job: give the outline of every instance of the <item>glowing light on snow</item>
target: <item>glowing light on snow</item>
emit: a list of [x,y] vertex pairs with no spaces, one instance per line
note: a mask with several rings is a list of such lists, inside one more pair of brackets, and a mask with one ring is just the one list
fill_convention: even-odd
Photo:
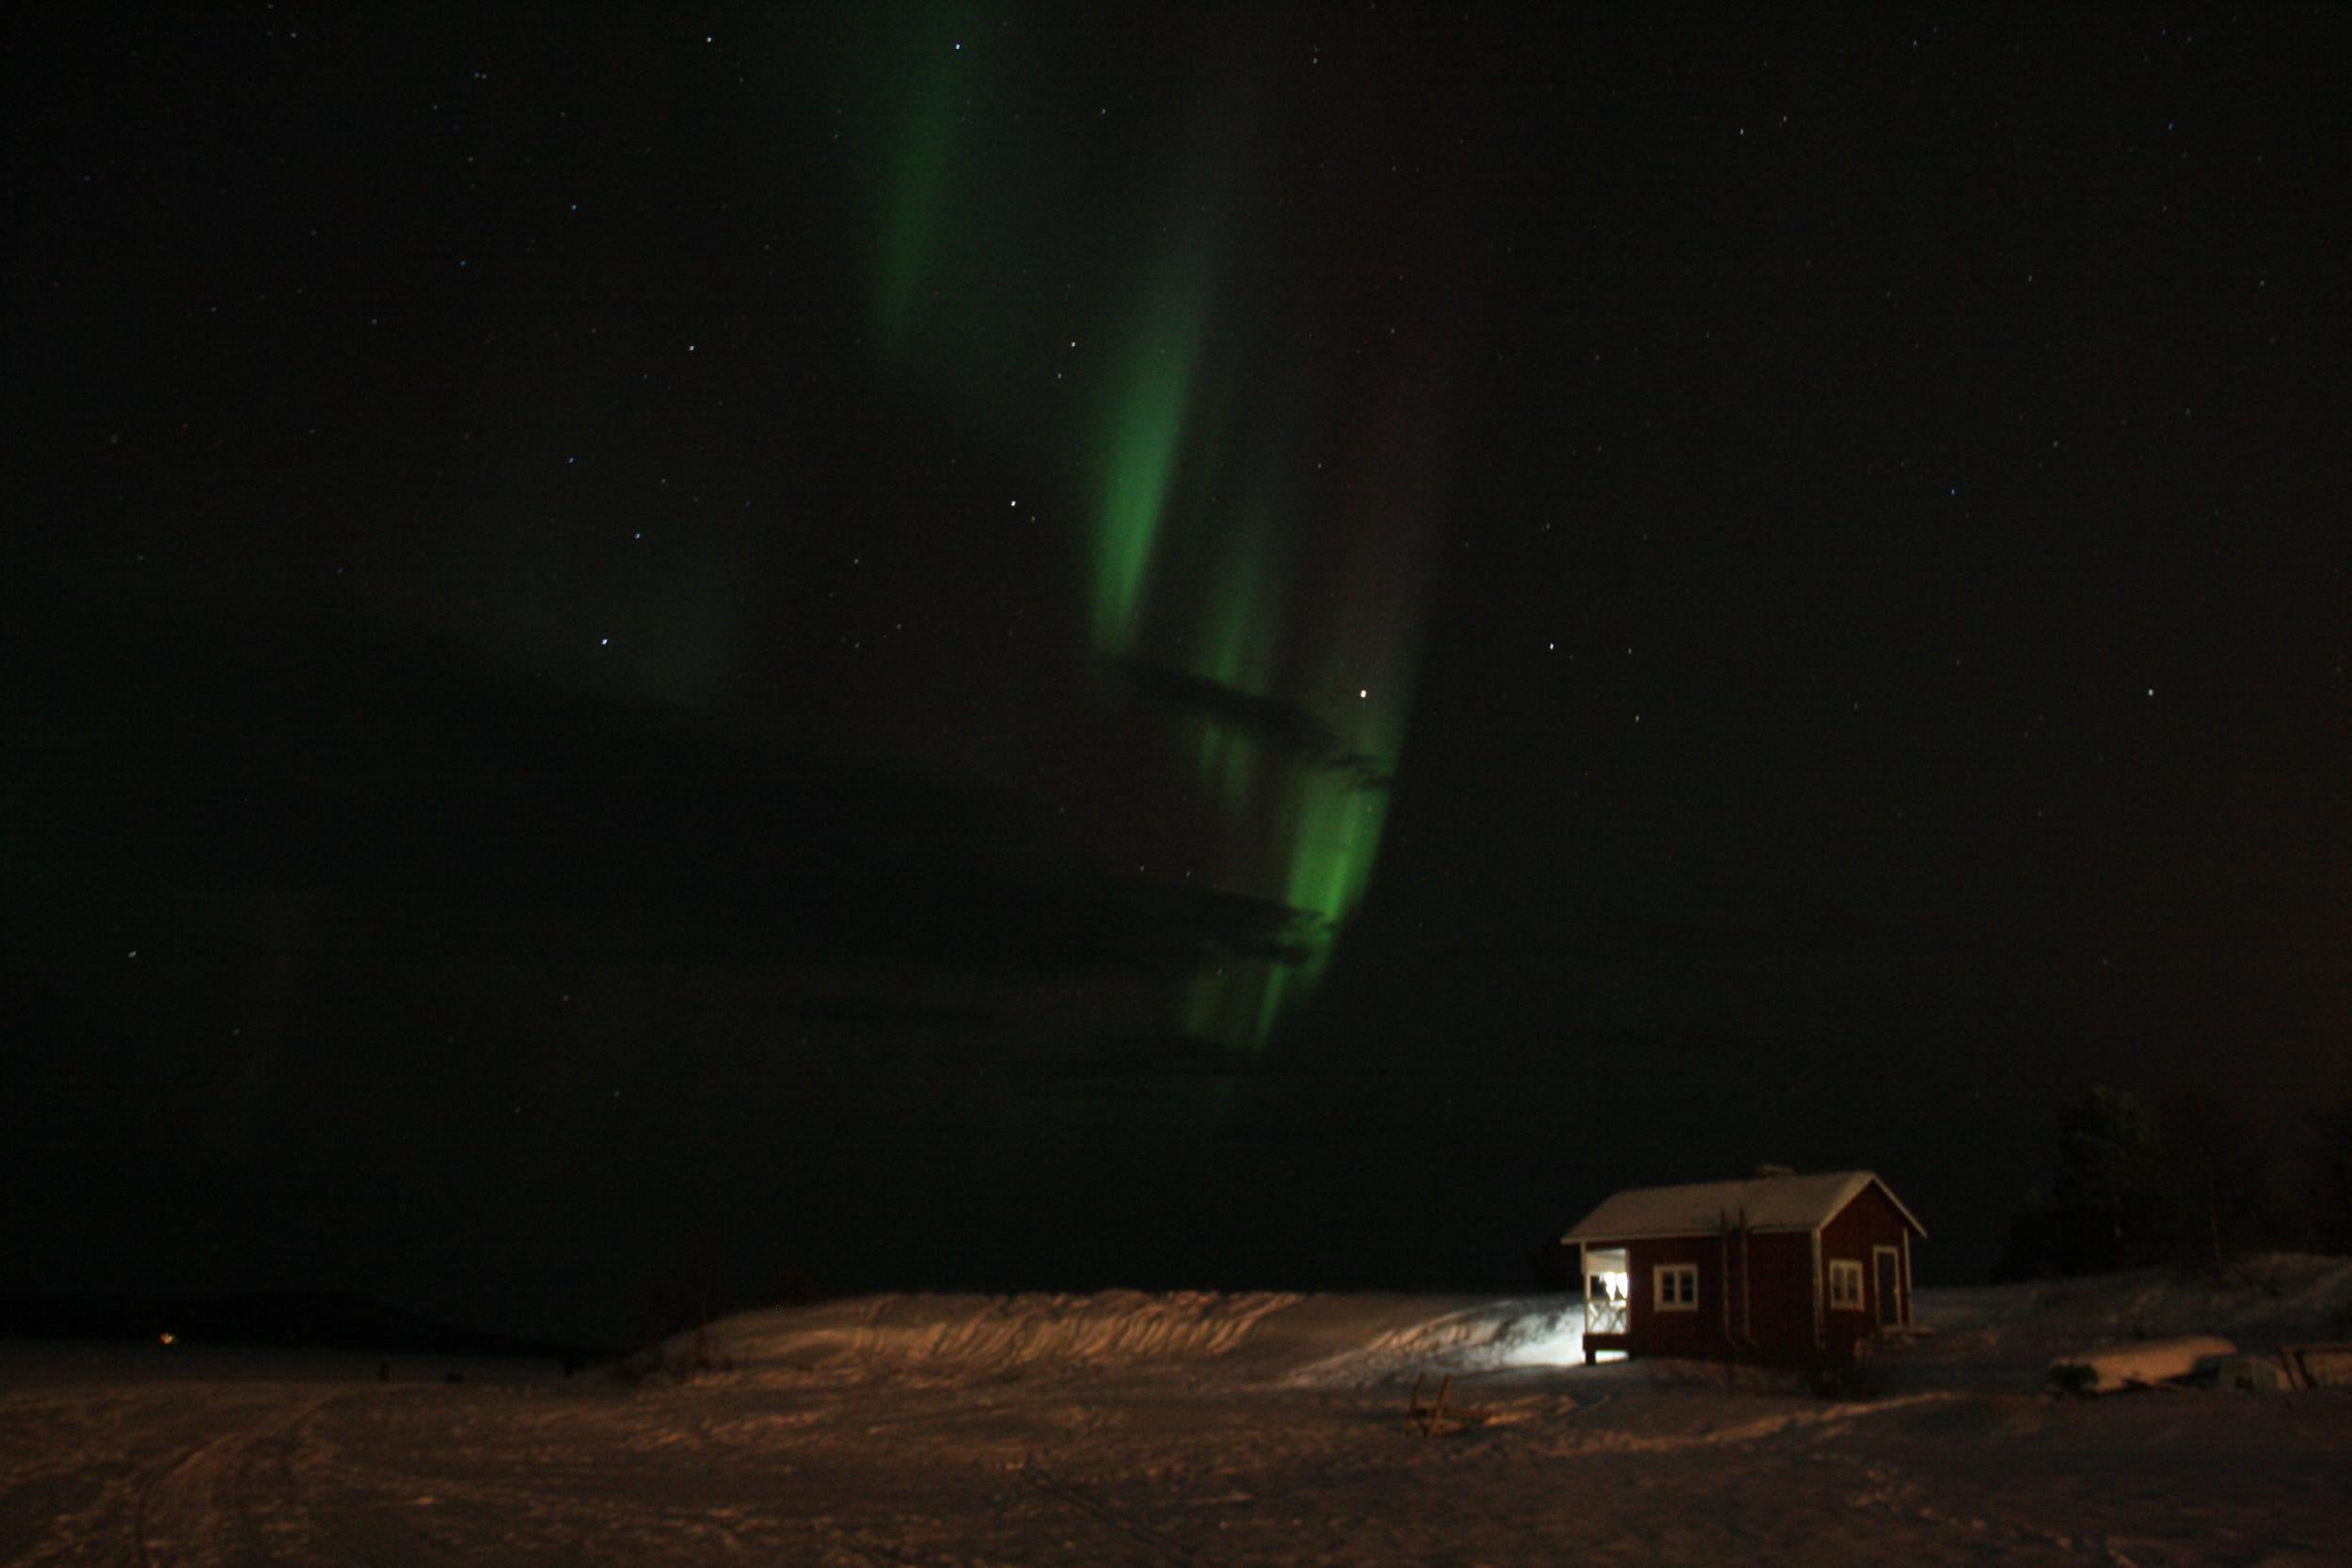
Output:
[[1583,1311],[1581,1302],[1552,1311],[1527,1312],[1503,1323],[1493,1342],[1499,1354],[1495,1364],[1502,1367],[1548,1367],[1580,1365],[1583,1362]]
[[1549,1331],[1539,1337],[1514,1344],[1505,1354],[1501,1365],[1512,1367],[1580,1365],[1583,1358],[1583,1329],[1570,1318],[1563,1317]]

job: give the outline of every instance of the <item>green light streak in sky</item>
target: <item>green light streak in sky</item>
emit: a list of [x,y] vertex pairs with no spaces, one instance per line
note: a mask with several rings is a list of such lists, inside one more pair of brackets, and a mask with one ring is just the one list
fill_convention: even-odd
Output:
[[[1234,690],[1262,695],[1269,687],[1284,588],[1279,535],[1271,504],[1262,500],[1237,508],[1226,523],[1207,584],[1190,667],[1195,674]],[[1200,781],[1229,814],[1244,809],[1256,775],[1257,745],[1227,726],[1205,721],[1200,728]]]
[[1316,938],[1303,960],[1270,975],[1257,1023],[1258,1041],[1269,1037],[1283,1010],[1311,991],[1324,974],[1336,942],[1369,892],[1391,797],[1386,784],[1400,760],[1410,701],[1410,671],[1416,661],[1415,632],[1401,618],[1375,617],[1375,629],[1358,646],[1325,650],[1323,690],[1345,686],[1345,665],[1353,658],[1357,672],[1387,671],[1381,689],[1357,702],[1353,724],[1343,729],[1356,754],[1384,781],[1375,783],[1348,767],[1321,766],[1298,776],[1284,902],[1312,921]]
[[1169,497],[1183,453],[1196,367],[1207,316],[1206,296],[1197,267],[1161,290],[1150,316],[1126,355],[1122,388],[1113,403],[1111,425],[1106,436],[1094,538],[1092,626],[1097,651],[1122,656],[1134,650]]
[[883,351],[894,354],[904,346],[938,267],[942,231],[946,226],[948,176],[954,161],[959,104],[977,64],[954,46],[961,28],[958,13],[947,12],[927,30],[920,68],[912,86],[908,107],[883,182],[883,209],[875,289],[876,327]]
[[1322,977],[1339,936],[1368,885],[1387,805],[1385,792],[1362,789],[1347,776],[1325,771],[1308,774],[1298,781],[1297,821],[1291,839],[1291,860],[1283,901],[1311,921],[1311,939],[1307,954],[1294,964],[1275,969],[1266,978],[1254,1025],[1255,1044],[1268,1039],[1286,1007],[1309,994]]
[[[1007,139],[980,69],[989,50],[958,50],[959,37],[986,35],[953,14],[927,13],[890,39],[898,120],[880,166],[866,169],[880,194],[872,295],[875,341],[893,372],[1058,454],[1075,522],[1089,643],[1108,666],[1137,673],[1172,721],[1165,740],[1198,794],[1168,808],[1219,890],[1286,907],[1296,915],[1296,956],[1232,952],[1199,971],[1182,1006],[1187,1030],[1234,1046],[1260,1047],[1323,976],[1337,941],[1366,895],[1379,849],[1415,661],[1413,518],[1394,484],[1360,483],[1343,496],[1305,474],[1304,454],[1327,452],[1330,388],[1244,338],[1212,339],[1220,324],[1239,328],[1262,314],[1263,277],[1229,257],[1227,170],[1244,152],[1221,119],[1168,198],[1109,214],[1072,212],[1052,171],[1068,152],[1054,142]],[[1031,274],[1046,261],[1104,289],[1042,307]],[[1054,344],[1053,393],[1022,390],[1047,342]],[[1089,255],[1038,250],[1040,233],[1078,235]],[[1417,450],[1418,421],[1406,420],[1388,452]],[[1000,129],[974,140],[975,119]],[[1152,224],[1149,208],[1181,215]]]
[[1271,505],[1262,502],[1239,507],[1227,525],[1215,569],[1207,585],[1194,653],[1194,673],[1221,685],[1252,693],[1263,693],[1269,682],[1279,615],[1276,610],[1284,597],[1279,536]]
[[[1367,888],[1386,811],[1385,792],[1359,787],[1351,781],[1328,773],[1316,775],[1307,782],[1298,832],[1295,840],[1286,903],[1314,916],[1330,935],[1353,913]],[[1321,946],[1304,967],[1311,978],[1319,973],[1327,951]]]
[[[1393,702],[1359,709],[1345,756],[1306,756],[1265,751],[1263,736],[1226,730],[1218,755],[1246,765],[1235,791],[1218,796],[1230,822],[1244,823],[1255,810],[1274,813],[1274,863],[1260,869],[1279,879],[1273,885],[1259,883],[1262,895],[1278,899],[1296,914],[1304,951],[1289,963],[1232,960],[1199,976],[1186,1002],[1186,1026],[1196,1034],[1241,1045],[1264,1045],[1287,1010],[1310,995],[1322,979],[1337,942],[1369,891],[1391,800],[1386,784],[1401,751],[1406,705],[1400,679]],[[1383,667],[1394,669],[1406,663],[1403,634],[1384,627]]]

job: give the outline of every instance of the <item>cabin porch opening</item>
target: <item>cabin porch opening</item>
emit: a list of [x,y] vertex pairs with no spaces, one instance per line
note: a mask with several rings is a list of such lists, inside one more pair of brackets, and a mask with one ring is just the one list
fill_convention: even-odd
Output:
[[[1584,1301],[1584,1331],[1589,1361],[1610,1352],[1623,1353],[1625,1336],[1629,1332],[1630,1281],[1629,1250],[1623,1247],[1602,1248],[1581,1246]],[[1596,1345],[1596,1336],[1604,1342]]]

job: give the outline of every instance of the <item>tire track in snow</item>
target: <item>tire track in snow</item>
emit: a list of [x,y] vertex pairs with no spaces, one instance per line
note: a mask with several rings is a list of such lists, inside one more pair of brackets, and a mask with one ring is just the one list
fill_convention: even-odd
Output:
[[312,1397],[290,1410],[272,1411],[264,1421],[220,1433],[167,1465],[151,1469],[137,1482],[129,1523],[136,1561],[144,1568],[167,1568],[181,1563],[246,1562],[266,1564],[276,1560],[264,1541],[268,1531],[255,1528],[247,1513],[251,1504],[249,1476],[261,1444],[273,1438],[296,1440],[304,1423],[345,1393],[340,1390]]
[[396,1519],[418,1506],[445,1510],[453,1504],[475,1505],[510,1523],[528,1523],[541,1532],[533,1549],[559,1549],[592,1534],[607,1549],[620,1533],[636,1532],[651,1538],[647,1549],[672,1550],[681,1540],[695,1540],[704,1560],[744,1558],[760,1562],[808,1560],[787,1551],[797,1538],[815,1541],[829,1563],[846,1560],[871,1568],[937,1568],[962,1560],[921,1553],[868,1528],[842,1524],[832,1517],[750,1513],[738,1509],[663,1504],[618,1494],[603,1485],[612,1478],[603,1472],[551,1478],[536,1482],[529,1476],[505,1481],[405,1469],[368,1469],[339,1461],[318,1467],[350,1493],[375,1494],[385,1515]]
[[1123,1513],[1089,1490],[1049,1468],[1032,1452],[1025,1457],[1013,1471],[1025,1483],[1041,1495],[1088,1515],[1103,1526],[1150,1550],[1158,1560],[1185,1568],[1209,1568],[1209,1560],[1194,1547]]

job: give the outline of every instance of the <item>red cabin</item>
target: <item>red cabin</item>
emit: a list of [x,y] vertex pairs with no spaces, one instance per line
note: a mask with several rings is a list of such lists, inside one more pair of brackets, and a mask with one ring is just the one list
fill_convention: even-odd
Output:
[[1926,1230],[1875,1173],[1861,1171],[1804,1175],[1767,1165],[1752,1180],[1621,1192],[1604,1201],[1562,1239],[1580,1250],[1586,1300],[1583,1344],[1588,1364],[1608,1352],[1806,1368],[1840,1367],[1855,1360],[1857,1344],[1912,1323],[1911,1245]]

